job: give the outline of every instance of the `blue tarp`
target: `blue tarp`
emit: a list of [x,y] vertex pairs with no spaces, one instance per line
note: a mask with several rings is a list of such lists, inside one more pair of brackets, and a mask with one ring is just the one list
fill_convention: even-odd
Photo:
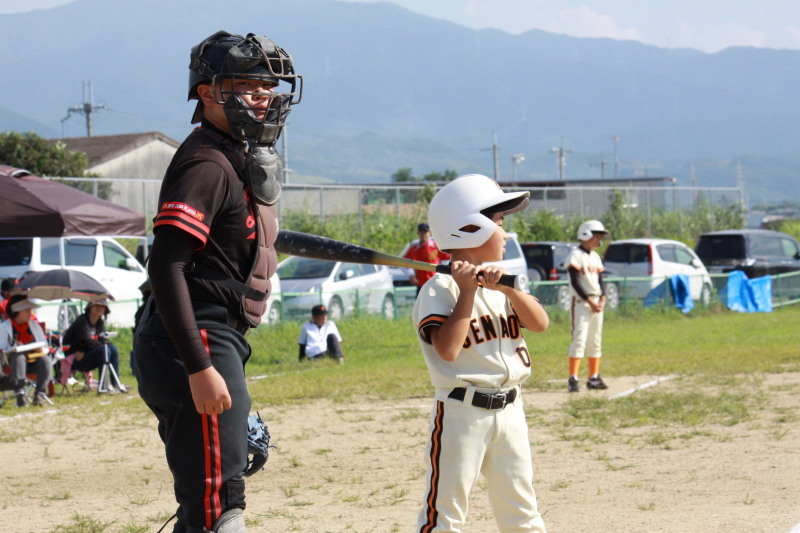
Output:
[[767,276],[751,279],[742,271],[734,271],[729,274],[728,279],[724,288],[722,297],[729,309],[740,312],[772,312],[772,276]]
[[670,284],[676,307],[684,313],[690,312],[694,306],[694,302],[691,297],[690,293],[689,276],[685,274],[678,274],[670,277]]
[[667,299],[666,291],[669,289],[676,307],[686,314],[693,309],[694,303],[690,294],[689,279],[688,275],[682,274],[671,276],[671,277],[651,290],[644,299],[643,306],[648,307],[655,305]]

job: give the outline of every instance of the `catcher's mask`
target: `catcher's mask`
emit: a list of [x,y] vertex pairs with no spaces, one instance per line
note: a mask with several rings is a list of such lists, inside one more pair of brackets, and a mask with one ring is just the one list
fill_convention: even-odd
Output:
[[[189,99],[198,99],[197,86],[202,83],[210,83],[218,104],[223,105],[234,137],[258,144],[273,144],[279,136],[291,106],[300,102],[302,97],[302,76],[295,73],[291,57],[288,53],[266,37],[249,34],[245,37],[219,31],[192,48],[190,56]],[[249,95],[260,99],[266,97],[265,93],[233,88],[233,79],[253,80],[256,87],[263,83],[275,84],[274,90],[269,95],[269,108],[259,120],[256,112],[241,97]],[[202,102],[199,102],[191,123],[199,122],[202,117]]]
[[[202,83],[209,83],[218,104],[222,105],[232,136],[247,143],[250,149],[245,170],[246,182],[256,200],[264,205],[272,205],[278,200],[281,190],[280,181],[281,163],[275,147],[292,105],[299,103],[302,98],[302,76],[296,74],[289,54],[266,37],[249,34],[245,37],[220,31],[193,47],[190,56],[189,99],[199,99],[196,87]],[[200,122],[203,114],[203,103],[199,101],[191,122]],[[245,97],[254,104],[249,104]]]

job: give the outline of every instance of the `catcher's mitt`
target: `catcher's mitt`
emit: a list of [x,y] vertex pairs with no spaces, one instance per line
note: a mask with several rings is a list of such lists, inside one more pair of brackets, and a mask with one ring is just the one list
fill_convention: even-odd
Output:
[[269,449],[276,447],[270,445],[270,434],[267,426],[261,418],[258,412],[248,417],[248,455],[253,457],[248,459],[248,463],[246,468],[243,473],[244,476],[250,476],[263,468],[268,459],[269,453]]

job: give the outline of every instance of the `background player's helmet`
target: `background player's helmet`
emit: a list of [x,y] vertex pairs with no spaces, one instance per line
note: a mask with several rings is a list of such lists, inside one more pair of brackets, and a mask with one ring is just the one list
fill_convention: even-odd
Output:
[[461,249],[478,247],[485,243],[495,231],[497,226],[484,212],[488,209],[506,215],[522,210],[528,205],[530,192],[526,191],[509,193],[504,193],[496,182],[483,175],[471,174],[459,177],[449,183],[436,193],[429,206],[428,219],[432,236],[441,250]]
[[[296,74],[289,54],[266,37],[249,34],[245,37],[219,31],[192,48],[190,55],[190,70],[188,99],[200,99],[196,88],[203,83],[210,83],[224,109],[233,136],[241,140],[246,140],[260,144],[271,144],[277,140],[292,105],[299,103],[302,97],[302,77]],[[263,119],[259,119],[241,97],[241,93],[223,89],[223,80],[236,78],[271,82],[278,84],[271,101],[270,108]],[[202,119],[203,104],[199,101],[191,122],[196,123]]]
[[577,236],[580,241],[587,241],[593,237],[593,234],[598,233],[605,235],[609,233],[600,221],[596,220],[590,220],[583,223],[578,229]]

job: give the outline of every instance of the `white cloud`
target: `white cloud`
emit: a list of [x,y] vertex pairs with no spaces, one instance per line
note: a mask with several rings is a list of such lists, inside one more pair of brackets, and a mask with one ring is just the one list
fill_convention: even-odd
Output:
[[606,37],[616,39],[641,39],[640,33],[636,29],[620,27],[615,18],[609,15],[600,13],[587,6],[570,7],[559,1],[545,0],[469,0],[465,8],[465,13],[471,22],[471,26],[484,28],[493,27],[502,28],[511,33],[520,33],[534,28],[549,32],[579,37]]
[[699,26],[682,21],[677,23],[677,30],[673,40],[666,45],[670,47],[685,47],[697,49],[713,53],[732,46],[741,46],[761,48],[768,46],[767,34],[762,30],[754,28],[732,21],[724,21],[716,24]]

